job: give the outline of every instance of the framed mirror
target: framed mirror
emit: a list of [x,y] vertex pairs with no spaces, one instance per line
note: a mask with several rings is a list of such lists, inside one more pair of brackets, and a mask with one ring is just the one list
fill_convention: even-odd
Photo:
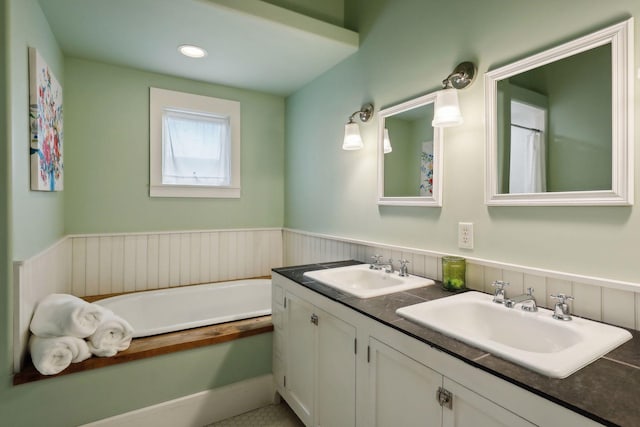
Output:
[[432,124],[436,94],[432,93],[380,110],[378,114],[378,205],[414,206],[442,206],[442,145],[443,133],[441,128],[434,128]]
[[537,206],[560,205],[633,205],[633,20],[623,22],[491,71],[485,73],[485,98],[487,139],[485,200],[488,205]]

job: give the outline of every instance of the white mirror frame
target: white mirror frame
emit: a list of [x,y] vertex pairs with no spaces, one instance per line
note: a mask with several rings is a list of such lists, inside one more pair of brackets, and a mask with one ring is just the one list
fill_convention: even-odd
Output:
[[[531,206],[555,206],[633,205],[634,154],[633,149],[634,120],[633,95],[633,17],[625,21],[486,73],[485,80],[486,136],[487,140],[486,163],[485,204],[490,205]],[[498,193],[497,140],[497,85],[499,81],[515,75],[541,66],[610,43],[612,48],[612,190],[553,192],[518,194]]]
[[442,207],[443,153],[443,128],[433,127],[433,153],[434,157],[433,166],[433,176],[432,197],[419,196],[413,197],[390,197],[384,195],[384,140],[385,118],[431,103],[435,103],[436,93],[430,93],[408,101],[378,111],[378,205],[411,206],[425,206]]

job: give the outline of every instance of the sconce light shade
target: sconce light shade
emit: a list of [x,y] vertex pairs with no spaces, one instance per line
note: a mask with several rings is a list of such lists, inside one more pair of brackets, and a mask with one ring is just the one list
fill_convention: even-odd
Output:
[[471,62],[466,61],[457,65],[453,72],[442,81],[442,90],[437,93],[434,109],[434,117],[432,123],[432,127],[449,127],[459,125],[463,123],[463,118],[459,107],[457,90],[463,89],[473,83],[477,71],[475,65]]
[[345,131],[342,149],[345,150],[358,150],[363,148],[363,142],[360,134],[358,124],[354,121],[358,117],[361,122],[365,123],[370,120],[373,114],[373,104],[366,104],[359,110],[355,112],[350,116],[346,125],[345,126]]
[[388,130],[385,127],[384,131],[383,146],[383,150],[384,154],[386,154],[392,152],[392,147],[390,141]]
[[345,125],[345,131],[343,145],[343,150],[358,150],[363,148],[363,142],[360,135],[358,124],[354,122],[350,122]]
[[450,127],[459,125],[463,123],[463,118],[459,107],[457,89],[443,89],[436,94],[434,117],[432,123],[432,127]]

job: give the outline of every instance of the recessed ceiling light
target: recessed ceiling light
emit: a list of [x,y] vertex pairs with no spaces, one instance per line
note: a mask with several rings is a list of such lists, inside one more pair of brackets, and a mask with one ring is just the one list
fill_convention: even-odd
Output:
[[207,52],[203,49],[197,46],[185,44],[178,47],[178,51],[182,54],[188,57],[193,58],[201,58],[206,56]]

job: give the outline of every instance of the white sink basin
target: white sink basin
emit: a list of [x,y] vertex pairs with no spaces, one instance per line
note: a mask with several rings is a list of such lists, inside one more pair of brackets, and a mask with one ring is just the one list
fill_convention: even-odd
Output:
[[393,273],[387,273],[382,270],[373,270],[369,268],[369,264],[361,264],[351,266],[312,271],[304,273],[304,276],[317,281],[348,294],[361,298],[368,298],[406,290],[434,284],[433,280],[417,276],[411,275],[407,277],[400,277],[397,272]]
[[477,292],[468,292],[461,294],[397,309],[397,314],[411,321],[430,328],[552,378],[564,378],[592,362],[630,339],[632,334],[623,329],[573,316],[572,321],[562,321],[552,318],[552,311],[540,307],[537,312],[525,312],[518,307],[508,308],[501,304],[492,303],[492,295]]

